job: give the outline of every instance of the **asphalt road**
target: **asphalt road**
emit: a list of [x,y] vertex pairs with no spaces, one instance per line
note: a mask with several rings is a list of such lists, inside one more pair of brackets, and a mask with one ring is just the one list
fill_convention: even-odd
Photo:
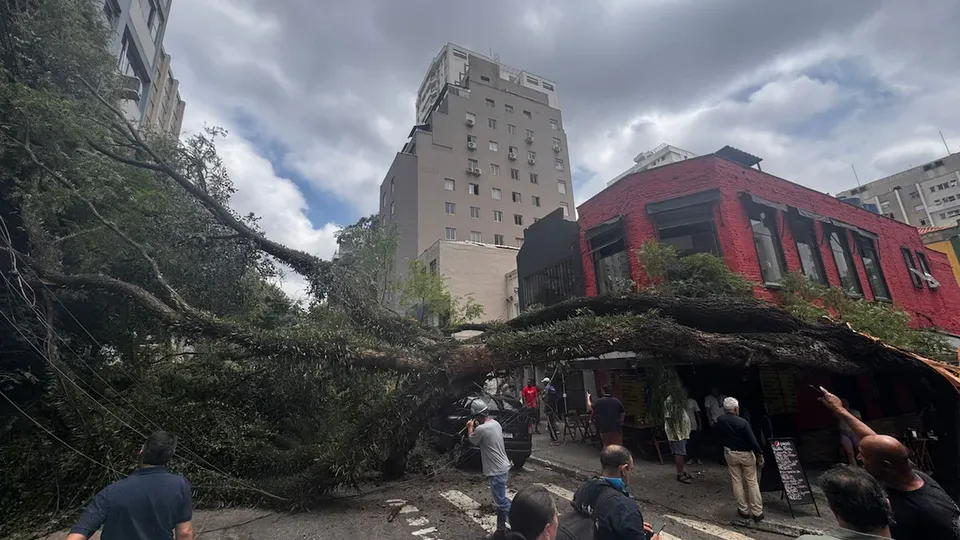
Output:
[[[413,540],[482,540],[495,525],[495,515],[489,490],[481,473],[470,468],[463,470],[450,469],[429,480],[416,480],[392,485],[366,496],[327,506],[317,512],[291,515],[253,510],[196,511],[194,521],[198,537],[207,540],[299,539],[303,538]],[[656,525],[666,523],[663,540],[751,540],[784,540],[783,536],[750,530],[737,530],[728,525],[720,526],[701,521],[694,516],[677,515],[663,508],[643,507],[642,511],[646,520]],[[508,487],[512,490],[534,483],[541,484],[554,494],[561,513],[571,512],[569,500],[579,483],[557,473],[528,464],[524,469],[512,471]]]

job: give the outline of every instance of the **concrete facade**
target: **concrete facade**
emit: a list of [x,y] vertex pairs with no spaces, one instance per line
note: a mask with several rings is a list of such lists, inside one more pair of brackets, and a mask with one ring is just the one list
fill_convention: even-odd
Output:
[[516,256],[519,248],[508,246],[499,246],[466,242],[438,240],[419,256],[427,269],[439,272],[445,279],[449,291],[452,296],[463,299],[470,297],[484,308],[483,315],[476,320],[467,322],[506,320],[515,316],[516,304],[516,295],[514,291],[516,280]]
[[[125,99],[122,105],[130,121],[145,125],[149,123],[152,110],[160,106],[165,90],[169,84],[167,77],[173,78],[169,71],[169,56],[164,54],[162,45],[171,6],[173,0],[102,0],[104,19],[112,31],[113,37],[109,50],[118,60],[118,69],[120,73],[129,77],[128,81],[139,80],[139,88],[134,99]],[[178,134],[185,106],[177,94],[176,106],[169,107],[167,126],[177,127]]]
[[838,193],[836,197],[857,198],[863,202],[876,204],[883,215],[917,227],[953,225],[960,216],[960,153],[954,153],[947,156],[878,180]]
[[643,152],[637,155],[634,159],[635,165],[625,171],[613,179],[607,182],[607,187],[631,174],[696,157],[695,153],[666,144],[661,145],[649,151]]
[[182,127],[183,117],[185,110],[185,102],[181,99],[179,91],[179,82],[173,75],[171,68],[171,57],[161,47],[161,57],[153,82],[146,119],[147,125],[158,130],[168,133],[174,136],[179,136]]
[[567,141],[560,110],[550,106],[547,94],[502,79],[499,65],[471,53],[461,85],[445,83],[424,122],[414,127],[407,142],[397,155],[380,187],[380,217],[397,223],[401,239],[394,267],[402,274],[407,260],[418,256],[438,240],[452,240],[519,247],[523,242],[524,230],[536,220],[561,207],[572,218],[574,207]]
[[[578,211],[582,233],[581,247],[587,295],[596,295],[598,291],[597,273],[588,240],[591,229],[603,226],[613,218],[622,216],[629,277],[640,284],[645,279],[633,252],[649,239],[662,238],[663,227],[654,213],[673,206],[678,207],[663,213],[683,211],[682,199],[689,197],[707,210],[711,228],[703,229],[713,242],[700,238],[699,246],[713,245],[730,268],[754,283],[757,297],[775,301],[776,283],[768,283],[770,268],[762,267],[756,237],[762,234],[751,219],[748,208],[761,207],[775,234],[768,235],[770,249],[779,253],[781,271],[805,271],[796,222],[809,226],[808,248],[820,258],[819,271],[830,286],[842,286],[837,263],[846,264],[843,257],[835,257],[829,240],[832,230],[845,240],[847,256],[866,300],[875,301],[877,294],[865,267],[870,258],[879,264],[890,301],[910,314],[918,327],[934,327],[953,334],[960,332],[960,287],[952,277],[952,269],[946,255],[925,248],[917,229],[788,181],[711,155],[707,155],[628,176],[579,206]],[[910,269],[911,264],[919,268],[924,257],[936,283],[928,283]],[[876,256],[864,251],[862,238],[870,238]]]
[[919,229],[922,239],[927,248],[942,253],[946,255],[951,266],[955,278],[960,284],[960,224],[952,226],[947,226],[924,228]]

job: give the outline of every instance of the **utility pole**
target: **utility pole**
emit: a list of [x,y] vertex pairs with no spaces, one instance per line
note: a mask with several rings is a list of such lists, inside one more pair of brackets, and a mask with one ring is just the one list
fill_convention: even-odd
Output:
[[855,176],[855,177],[858,187],[862,186],[861,185],[858,175],[853,164],[851,164],[851,167]]
[[941,129],[940,129],[939,133],[948,155],[951,153],[949,147],[946,142],[944,136]]

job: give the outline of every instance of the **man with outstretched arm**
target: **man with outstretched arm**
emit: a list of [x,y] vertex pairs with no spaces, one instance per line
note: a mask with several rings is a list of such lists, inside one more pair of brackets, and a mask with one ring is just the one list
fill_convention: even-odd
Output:
[[166,466],[176,449],[176,438],[167,432],[157,431],[150,435],[140,451],[141,467],[125,479],[112,483],[96,495],[86,511],[67,536],[67,540],[86,540],[102,527],[101,540],[148,540],[171,539],[175,536],[176,540],[193,540],[191,487],[184,477],[168,472]]
[[879,435],[843,406],[842,399],[820,387],[821,396],[820,401],[840,420],[846,423],[860,439],[860,457],[866,470],[885,486],[894,521],[890,528],[893,538],[900,540],[942,539],[949,540],[960,540],[960,509],[938,483],[925,474],[914,469],[907,448],[895,438],[885,435]]
[[489,415],[487,403],[480,398],[475,398],[470,405],[472,418],[467,423],[466,428],[469,442],[480,449],[483,474],[487,477],[494,503],[497,509],[497,530],[506,530],[511,503],[507,495],[507,487],[510,463],[505,451],[502,426]]

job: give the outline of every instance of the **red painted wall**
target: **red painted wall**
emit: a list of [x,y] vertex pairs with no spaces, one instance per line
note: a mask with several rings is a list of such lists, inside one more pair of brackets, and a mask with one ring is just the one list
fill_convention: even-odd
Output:
[[[894,304],[912,314],[915,324],[924,327],[935,326],[954,333],[960,333],[960,286],[952,277],[952,270],[945,255],[925,248],[915,228],[843,202],[827,195],[774,176],[708,155],[634,174],[609,187],[577,208],[582,232],[618,215],[623,215],[630,257],[631,277],[640,284],[644,279],[633,251],[649,239],[655,238],[654,223],[646,211],[647,204],[717,188],[722,192],[714,215],[722,255],[729,267],[759,285],[754,288],[758,297],[773,299],[772,292],[763,287],[758,259],[746,210],[739,196],[739,192],[749,192],[762,198],[837,219],[878,235],[877,245],[882,269]],[[901,245],[913,251],[924,250],[929,261],[932,275],[942,284],[938,290],[914,288],[900,251]],[[801,271],[800,259],[791,233],[781,212],[777,212],[780,237],[788,271]],[[585,237],[581,232],[581,244],[587,295],[597,295],[595,272]],[[839,285],[839,275],[829,246],[821,242],[820,251],[830,285]],[[854,259],[866,299],[874,300],[859,254],[854,252]],[[814,221],[817,237],[822,238],[821,222]],[[853,247],[853,239],[848,236],[848,243]]]

